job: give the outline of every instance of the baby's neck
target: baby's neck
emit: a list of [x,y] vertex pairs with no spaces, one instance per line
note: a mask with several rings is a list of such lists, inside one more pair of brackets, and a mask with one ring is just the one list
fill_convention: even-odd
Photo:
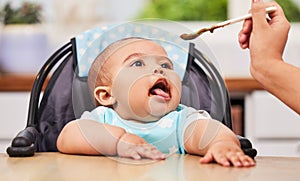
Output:
[[156,122],[161,118],[154,120],[142,120],[130,119],[126,119],[126,121],[137,123],[145,124],[150,123]]
[[163,117],[169,113],[169,112],[166,113],[162,115],[154,115],[145,113],[141,115],[134,114],[133,112],[128,113],[128,109],[127,111],[118,109],[117,107],[114,107],[114,111],[118,114],[118,116],[124,120],[131,121],[129,122],[144,123],[150,123],[155,122],[159,120]]

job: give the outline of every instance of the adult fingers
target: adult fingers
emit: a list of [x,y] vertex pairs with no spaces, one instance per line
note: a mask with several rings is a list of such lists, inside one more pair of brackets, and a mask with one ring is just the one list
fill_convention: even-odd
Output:
[[251,10],[252,16],[253,29],[262,29],[268,26],[268,23],[266,19],[266,13],[265,9],[266,7],[263,1],[261,0],[252,0]]
[[243,24],[242,30],[239,32],[238,39],[239,44],[242,49],[248,48],[249,44],[250,35],[252,30],[252,20],[250,19],[246,20],[245,20]]

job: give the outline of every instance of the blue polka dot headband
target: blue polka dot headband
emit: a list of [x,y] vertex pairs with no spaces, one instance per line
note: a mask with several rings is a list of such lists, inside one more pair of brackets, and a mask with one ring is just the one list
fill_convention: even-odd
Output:
[[187,63],[188,55],[188,51],[189,43],[181,39],[178,35],[174,35],[170,33],[155,26],[142,22],[126,22],[128,23],[110,25],[110,26],[97,27],[82,33],[75,37],[76,47],[76,56],[78,67],[78,77],[86,77],[93,62],[100,53],[109,45],[114,42],[124,38],[133,37],[139,37],[149,39],[158,43],[163,46],[167,53],[170,60],[173,61],[174,69],[179,75],[183,79]]

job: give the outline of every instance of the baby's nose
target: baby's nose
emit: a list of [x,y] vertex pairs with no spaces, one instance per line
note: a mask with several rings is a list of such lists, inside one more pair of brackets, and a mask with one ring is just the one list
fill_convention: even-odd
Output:
[[165,71],[162,69],[164,68],[158,67],[154,69],[154,74],[158,74],[165,75]]

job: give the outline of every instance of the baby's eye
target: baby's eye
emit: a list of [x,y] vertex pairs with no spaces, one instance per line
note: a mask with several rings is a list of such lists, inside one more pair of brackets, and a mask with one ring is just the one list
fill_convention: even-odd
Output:
[[144,66],[144,64],[142,60],[138,60],[134,61],[131,65],[132,66],[139,67]]
[[168,69],[173,69],[173,68],[172,64],[168,63],[164,63],[160,65],[162,66],[160,67]]

